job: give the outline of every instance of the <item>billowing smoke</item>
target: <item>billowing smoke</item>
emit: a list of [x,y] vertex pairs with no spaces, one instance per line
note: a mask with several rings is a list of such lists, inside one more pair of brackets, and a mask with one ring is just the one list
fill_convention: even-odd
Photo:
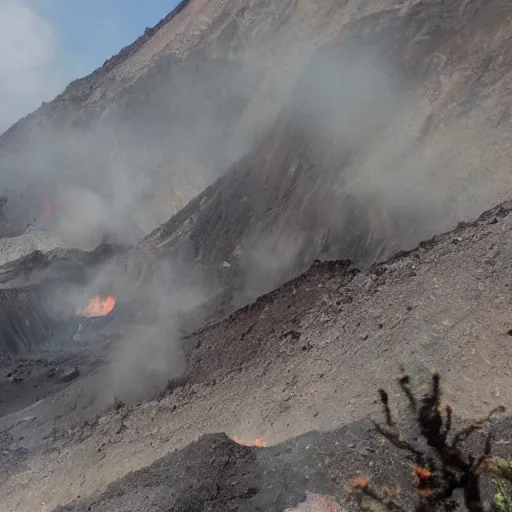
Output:
[[110,98],[97,97],[98,92],[85,100],[85,106],[79,111],[72,104],[73,88],[61,95],[64,106],[61,113],[53,104],[44,114],[48,120],[43,130],[34,130],[33,135],[24,132],[21,148],[17,146],[16,133],[4,135],[5,147],[0,152],[0,168],[5,178],[2,184],[11,191],[7,214],[23,217],[24,222],[34,222],[65,237],[72,246],[91,249],[103,239],[116,243],[132,245],[184,207],[187,203],[253,147],[261,135],[270,126],[281,108],[282,98],[277,95],[266,103],[267,110],[251,112],[251,101],[262,80],[262,63],[254,59],[212,59],[199,55],[184,62],[169,56],[158,59],[149,72],[127,87],[122,96]]
[[40,17],[38,13],[25,0],[3,0],[0,4],[0,96],[1,100],[0,113],[0,134],[19,119],[39,107],[42,101],[49,101],[61,90],[71,77],[69,66],[64,64],[64,57],[57,38],[50,24]]
[[[115,290],[125,294],[137,293],[136,300],[127,306],[134,321],[120,344],[115,348],[111,358],[111,362],[102,378],[100,389],[101,400],[107,404],[116,398],[132,403],[152,396],[164,389],[168,381],[181,375],[185,369],[185,352],[180,339],[188,320],[188,315],[192,315],[194,327],[201,325],[201,307],[207,299],[207,291],[198,285],[191,285],[190,273],[194,270],[184,262],[174,261],[162,261],[151,270],[151,274],[144,283],[129,283],[125,281]],[[136,310],[131,309],[135,303]],[[122,308],[118,314],[123,314]]]
[[[357,37],[320,48],[302,74],[282,115],[265,143],[259,147],[247,165],[257,167],[253,196],[249,186],[246,200],[251,219],[246,236],[250,243],[242,244],[233,260],[238,260],[246,275],[245,291],[253,298],[250,290],[262,285],[269,291],[285,279],[304,270],[315,258],[330,259],[350,258],[359,266],[365,267],[385,258],[400,249],[409,249],[438,233],[453,228],[459,220],[476,217],[484,209],[492,205],[494,180],[482,170],[491,166],[494,156],[487,152],[476,152],[475,147],[489,143],[492,136],[478,129],[477,121],[463,122],[463,117],[445,119],[446,125],[430,131],[434,116],[432,100],[426,94],[426,85],[432,86],[439,66],[428,42],[412,44],[408,39],[402,22],[394,30],[389,26],[384,36],[375,25],[366,37]],[[416,67],[405,63],[412,53],[420,64]],[[297,246],[292,255],[281,247]],[[285,261],[282,273],[274,271]]]
[[[260,91],[268,63],[258,55],[224,58],[199,53],[184,61],[172,56],[164,56],[152,63],[150,71],[130,84],[103,98],[104,85],[100,83],[90,97],[80,97],[81,108],[76,108],[76,84],[72,84],[54,103],[46,105],[27,120],[23,120],[0,140],[0,170],[8,196],[7,215],[22,219],[21,226],[30,223],[63,237],[67,246],[91,249],[103,242],[132,246],[153,229],[168,219],[254,147],[278,116],[292,83],[290,73],[274,82],[272,97],[265,97],[265,110],[253,99]],[[178,257],[152,266],[142,282],[125,275],[117,261],[96,268],[87,275],[85,284],[63,284],[51,292],[50,315],[59,321],[73,320],[76,311],[97,295],[118,297],[113,316],[121,323],[128,318],[129,329],[122,328],[123,339],[111,355],[111,362],[102,377],[98,392],[106,404],[115,397],[129,402],[145,398],[183,370],[184,357],[179,341],[183,328],[201,325],[201,306],[219,290],[193,279],[195,265]],[[45,120],[43,128],[37,127],[40,118]],[[88,91],[83,81],[79,91]]]
[[[465,217],[477,213],[484,200],[473,201],[473,178],[451,150],[452,139],[435,146],[425,145],[425,131],[433,111],[422,87],[427,72],[405,64],[406,35],[401,35],[402,23],[385,18],[382,25],[390,24],[384,36],[378,23],[360,32],[374,34],[372,45],[345,41],[322,47],[316,54],[313,42],[270,54],[255,47],[236,53],[221,47],[209,53],[205,45],[183,59],[169,54],[151,57],[147,72],[111,81],[112,76],[97,74],[69,87],[56,103],[39,112],[47,121],[43,129],[15,130],[0,140],[0,170],[13,194],[14,211],[66,237],[73,245],[90,248],[103,241],[132,245],[184,207],[188,201],[218,179],[217,183],[176,220],[168,249],[160,239],[140,252],[140,266],[150,268],[142,281],[104,268],[85,289],[67,290],[67,302],[77,308],[84,297],[104,293],[141,306],[129,319],[143,327],[131,331],[115,356],[111,371],[111,393],[138,398],[182,369],[183,357],[178,341],[184,316],[195,311],[224,287],[235,286],[234,304],[242,305],[305,269],[315,258],[354,258],[358,263],[369,264],[399,248],[406,248]],[[418,62],[428,62],[430,38],[421,38],[412,47]],[[152,252],[169,256],[167,262],[155,266]],[[487,198],[487,184],[478,183],[478,193]],[[465,134],[457,139],[459,144],[469,144]]]
[[[434,209],[439,197],[431,186],[432,195],[414,187],[420,177],[405,170],[405,153],[414,146],[417,132],[402,129],[401,122],[410,106],[418,113],[414,95],[409,93],[403,79],[389,63],[378,58],[377,52],[356,46],[346,49],[339,44],[321,48],[307,65],[297,60],[295,64],[302,72],[270,135],[242,165],[259,169],[253,172],[254,186],[246,190],[244,217],[251,219],[241,242],[233,252],[232,262],[239,265],[243,283],[236,298],[238,305],[254,299],[302,271],[318,257],[329,259],[352,258],[358,263],[371,263],[385,255],[405,241],[409,242],[418,234],[414,231],[423,222],[415,217],[413,231],[399,241],[403,226],[392,225],[386,218],[402,207],[399,218],[407,218],[407,207]],[[366,176],[367,159],[380,159],[382,141],[392,133],[399,139],[399,145],[388,139],[385,145],[387,160],[370,167]],[[409,186],[408,206],[399,192]],[[234,223],[245,223],[243,219],[233,219]],[[386,181],[381,189],[379,181]]]

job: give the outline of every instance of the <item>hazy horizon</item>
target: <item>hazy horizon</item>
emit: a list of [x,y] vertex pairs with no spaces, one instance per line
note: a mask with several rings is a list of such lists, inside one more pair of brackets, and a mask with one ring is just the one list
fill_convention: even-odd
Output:
[[62,0],[3,0],[0,5],[0,98],[0,134],[6,130],[20,119],[36,109],[44,102],[50,101],[61,92],[71,81],[88,75],[142,34],[147,27],[153,26],[178,4],[179,0],[153,0],[150,5],[142,0],[111,0],[107,3],[97,0],[81,3]]

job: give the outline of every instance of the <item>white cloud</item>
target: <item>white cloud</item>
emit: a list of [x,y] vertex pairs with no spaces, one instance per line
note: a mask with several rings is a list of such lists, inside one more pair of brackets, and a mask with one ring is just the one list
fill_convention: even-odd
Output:
[[45,20],[24,0],[0,0],[0,133],[22,117],[39,107],[42,101],[51,100],[65,85],[68,80],[62,64],[59,41],[50,23]]

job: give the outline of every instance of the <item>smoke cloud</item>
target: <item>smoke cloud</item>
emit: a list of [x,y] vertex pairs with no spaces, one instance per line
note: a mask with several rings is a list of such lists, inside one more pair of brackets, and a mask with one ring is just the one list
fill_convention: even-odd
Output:
[[[183,61],[170,55],[148,62],[148,72],[127,85],[108,77],[97,83],[82,82],[81,111],[72,106],[76,92],[72,88],[63,95],[63,108],[48,111],[48,125],[24,142],[23,151],[7,150],[0,155],[1,172],[5,172],[28,221],[35,217],[79,247],[91,248],[103,239],[133,245],[221,176],[218,186],[178,227],[201,226],[190,238],[172,235],[186,262],[177,255],[148,272],[143,283],[125,281],[122,272],[116,281],[109,268],[90,278],[90,286],[68,293],[69,305],[97,294],[119,295],[123,301],[135,296],[141,308],[141,327],[131,331],[112,359],[110,392],[136,399],[183,368],[183,358],[178,339],[183,316],[199,308],[219,290],[201,288],[201,271],[236,277],[235,303],[238,307],[292,277],[319,256],[334,259],[351,257],[367,265],[399,248],[406,248],[478,210],[482,203],[461,192],[473,182],[450,151],[450,140],[429,149],[422,132],[432,110],[417,77],[405,76],[400,54],[378,51],[387,39],[377,32],[375,45],[335,44],[317,51],[281,50],[279,57],[259,56],[256,48],[227,59],[198,52]],[[49,201],[55,208],[55,215],[47,220],[41,215]],[[485,183],[477,190],[485,197]]]
[[191,284],[190,276],[193,269],[185,262],[164,260],[160,262],[151,269],[151,274],[143,284],[123,282],[116,290],[129,294],[128,287],[137,291],[137,311],[133,311],[137,317],[137,322],[131,326],[121,342],[114,350],[111,356],[111,361],[103,377],[100,394],[103,401],[108,405],[115,398],[131,403],[153,396],[165,388],[168,381],[181,375],[186,367],[186,357],[181,341],[182,331],[187,322],[187,315],[192,315],[194,324],[197,328],[201,321],[200,309],[207,299],[207,290],[200,286]]
[[2,98],[0,109],[0,133],[4,132],[10,125],[40,106],[41,102],[50,100],[59,92],[70,78],[70,74],[63,63],[63,56],[58,39],[51,25],[45,20],[25,0],[3,0],[0,4],[0,98]]
[[[150,72],[128,87],[128,93],[115,100],[104,101],[95,97],[86,100],[82,111],[66,106],[44,113],[48,121],[43,131],[37,130],[31,137],[25,133],[22,151],[12,151],[8,143],[0,155],[0,168],[5,176],[4,185],[11,190],[8,212],[12,216],[22,216],[26,222],[34,221],[68,239],[70,245],[90,250],[106,237],[111,242],[132,245],[178,211],[255,145],[258,139],[278,113],[281,99],[274,98],[265,112],[256,112],[247,119],[240,121],[262,79],[261,63],[222,59],[210,59],[200,56],[185,64],[171,57],[156,62]],[[44,214],[49,203],[52,207],[53,217],[49,218]]]

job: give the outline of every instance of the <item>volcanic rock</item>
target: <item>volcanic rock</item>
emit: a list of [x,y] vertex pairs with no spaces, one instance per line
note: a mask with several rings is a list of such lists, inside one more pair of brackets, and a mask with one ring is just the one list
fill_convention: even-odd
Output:
[[44,253],[53,251],[59,248],[62,249],[66,247],[67,243],[62,237],[54,235],[36,226],[30,226],[20,232],[14,234],[17,236],[12,236],[0,235],[0,264],[2,266],[28,256],[33,252]]
[[90,273],[116,255],[119,249],[111,246],[103,245],[90,252],[77,250],[56,249],[46,253],[36,251],[0,267],[0,361],[12,356],[24,354],[35,348],[44,346],[62,326],[75,331],[78,325],[65,327],[69,320],[63,320],[55,309],[56,297],[65,293],[72,286],[85,287],[89,280]]
[[[301,511],[324,512],[361,511],[352,495],[352,480],[359,475],[364,475],[375,489],[400,489],[398,502],[406,510],[413,510],[417,491],[414,487],[412,472],[413,463],[407,460],[399,449],[390,444],[384,444],[370,421],[353,424],[329,433],[314,432],[269,448],[258,448],[241,446],[222,434],[207,435],[183,449],[167,455],[150,466],[134,473],[109,486],[105,492],[90,499],[78,500],[66,506],[56,508],[54,512],[101,512],[105,510],[129,510],[135,512],[162,512],[171,510],[175,512],[233,512],[242,510],[246,512],[288,512]],[[507,443],[511,438],[510,420],[495,428],[499,441]],[[492,488],[486,488],[487,499],[492,499]],[[481,446],[481,437],[472,446]],[[291,508],[301,502],[305,503],[297,508]],[[358,439],[356,446],[349,442]]]
[[[510,159],[509,122],[511,52],[510,4],[501,0],[480,2],[459,0],[351,2],[332,0],[321,2],[256,0],[247,7],[234,0],[186,1],[91,75],[72,83],[61,95],[12,127],[0,138],[0,158],[13,184],[24,189],[25,211],[41,210],[48,201],[54,201],[62,218],[69,220],[70,234],[101,231],[131,243],[174,216],[145,239],[126,262],[131,278],[147,274],[162,257],[179,268],[183,261],[195,263],[191,275],[207,288],[207,294],[221,293],[228,312],[304,271],[315,259],[351,258],[365,266],[390,255],[397,248],[410,249],[423,240],[506,199],[512,189],[507,163]],[[32,167],[49,183],[39,183],[25,172]],[[112,161],[129,174],[115,178]],[[121,187],[119,182],[134,183],[134,190]],[[76,183],[72,189],[61,184]]]
[[[512,61],[511,46],[507,44],[512,28],[503,13],[512,6],[495,0],[477,8],[477,2],[407,2],[399,9],[394,2],[366,2],[357,13],[351,12],[350,4],[323,2],[309,20],[313,26],[324,13],[346,21],[330,42],[316,46],[311,57],[302,62],[275,120],[245,155],[168,222],[155,230],[132,251],[126,264],[131,276],[151,275],[156,262],[166,258],[179,268],[181,260],[194,262],[194,271],[189,274],[209,290],[223,290],[224,315],[307,269],[315,259],[351,259],[364,268],[400,249],[409,249],[440,231],[454,227],[459,219],[478,216],[485,209],[509,197],[512,189],[507,166],[495,160],[493,154],[510,154],[509,134],[501,124],[491,136],[487,127],[491,117],[500,116],[511,95],[503,88],[511,69],[503,64]],[[283,26],[300,30],[298,1],[288,8],[288,18],[282,20]],[[478,176],[478,192],[472,188],[473,177]],[[321,22],[327,32],[331,22],[323,18]],[[231,268],[226,273],[222,262],[229,261]]]
[[65,383],[70,382],[75,379],[79,377],[80,373],[79,369],[76,367],[72,367],[74,368],[66,368],[62,369],[59,373],[58,381],[61,383]]
[[[98,352],[84,350],[82,366],[71,357],[29,359],[21,383],[1,382],[2,410],[13,413],[0,418],[1,504],[8,510],[175,510],[179,511],[280,510],[300,504],[305,491],[331,496],[346,509],[351,506],[343,483],[366,473],[375,486],[404,489],[404,509],[409,511],[414,496],[410,462],[382,442],[367,417],[380,414],[375,390],[389,383],[402,363],[420,377],[436,367],[444,377],[446,397],[464,419],[486,414],[493,405],[512,405],[509,338],[512,207],[508,201],[450,233],[416,244],[510,197],[510,133],[512,5],[504,0],[365,1],[263,0],[188,0],[92,75],[71,84],[59,97],[17,123],[0,138],[0,163],[6,183],[14,189],[4,210],[23,225],[50,212],[48,232],[76,236],[77,246],[106,238],[132,245],[149,232],[115,267],[133,287],[121,298],[129,311],[116,356],[109,353],[110,365],[90,368]],[[49,299],[64,277],[74,285],[90,284],[93,264],[82,252],[25,255],[0,270],[0,355],[6,362],[45,344],[57,327]],[[184,337],[159,325],[172,302],[180,302],[202,328]],[[76,368],[83,377],[47,390],[48,368]],[[497,452],[509,457],[510,424],[492,425]],[[116,388],[120,375],[144,397],[159,396],[137,405]],[[161,355],[180,355],[186,351],[186,369],[161,365]],[[166,392],[145,383],[157,368],[170,383]],[[269,448],[242,447],[229,438],[264,439]],[[183,300],[185,290],[201,286],[201,300]],[[71,340],[79,326],[71,321],[61,338]],[[136,325],[141,304],[148,303],[144,324]],[[94,338],[112,338],[94,325]],[[131,347],[125,366],[115,359]],[[2,239],[4,247],[31,241]],[[134,380],[128,370],[138,369],[144,378]],[[473,448],[484,448],[482,435]],[[158,289],[156,302],[146,300]]]
[[[6,466],[1,491],[7,508],[32,511],[43,499],[49,510],[82,497],[66,510],[108,509],[159,510],[174,506],[193,507],[187,495],[199,500],[199,510],[220,510],[224,507],[266,503],[266,492],[283,508],[297,506],[306,491],[332,496],[349,511],[344,483],[359,475],[368,476],[377,488],[405,489],[405,500],[415,497],[411,473],[411,463],[376,435],[367,417],[382,418],[376,389],[391,386],[402,362],[414,377],[417,389],[428,379],[431,368],[438,368],[443,377],[445,398],[462,418],[482,417],[496,405],[512,406],[508,334],[510,319],[508,302],[512,207],[508,202],[450,233],[435,238],[368,271],[356,272],[348,262],[317,262],[307,272],[221,322],[198,331],[183,341],[188,351],[186,377],[154,400],[101,411],[101,392],[116,382],[109,379],[108,366],[71,384],[59,393],[32,406],[29,416],[25,410],[0,419],[2,450],[23,449],[24,458],[15,465],[8,456],[0,460]],[[490,425],[494,454],[510,457],[510,420]],[[239,447],[224,436],[219,444],[209,436],[190,449],[186,446],[211,431],[226,431],[231,438],[263,439],[270,448]],[[482,453],[486,431],[472,441],[475,454]],[[491,269],[483,261],[491,249],[496,253],[496,265]],[[294,438],[305,439],[299,450],[286,451]],[[63,467],[60,453],[81,463]],[[36,494],[18,493],[26,479]],[[300,329],[300,343],[282,334]],[[26,474],[24,463],[38,468],[37,474]],[[491,484],[485,483],[486,497],[495,492]],[[365,343],[359,337],[363,332],[371,335]],[[260,489],[254,497],[248,491],[252,487]],[[105,483],[120,479],[107,490]],[[317,443],[326,438],[325,450]],[[304,352],[301,347],[307,343],[312,348]],[[463,240],[454,246],[454,236]]]

